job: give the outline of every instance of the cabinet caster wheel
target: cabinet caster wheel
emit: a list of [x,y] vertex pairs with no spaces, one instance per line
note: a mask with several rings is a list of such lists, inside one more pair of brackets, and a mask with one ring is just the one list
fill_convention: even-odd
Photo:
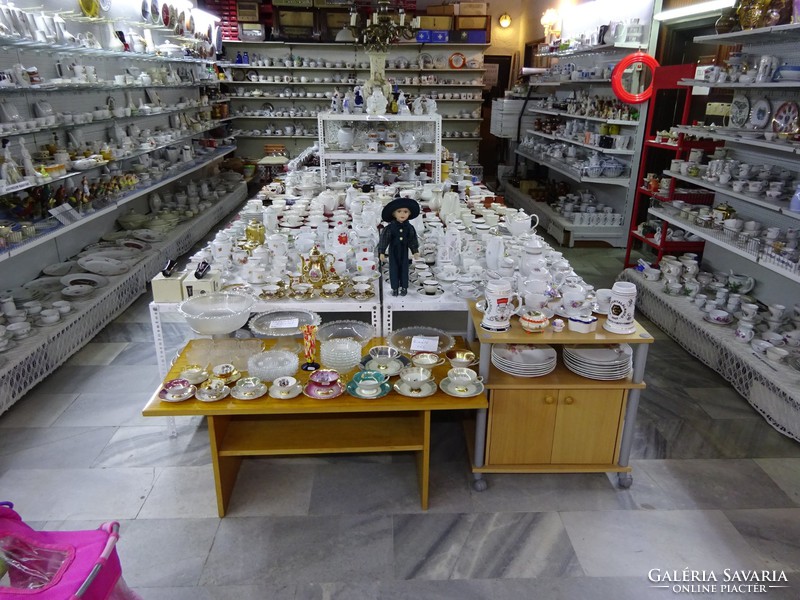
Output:
[[484,479],[476,479],[473,483],[472,487],[476,492],[481,492],[485,491],[488,487],[488,482]]
[[631,487],[632,483],[632,475],[629,473],[618,473],[618,486],[623,489],[627,489]]

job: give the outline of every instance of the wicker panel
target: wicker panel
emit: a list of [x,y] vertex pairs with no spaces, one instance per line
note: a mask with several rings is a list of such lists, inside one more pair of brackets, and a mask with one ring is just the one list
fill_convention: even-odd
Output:
[[800,442],[800,398],[797,393],[797,374],[786,365],[776,365],[776,371],[752,356],[750,346],[735,341],[732,328],[725,328],[705,323],[697,314],[697,310],[691,307],[688,298],[669,296],[661,291],[663,283],[646,281],[638,271],[626,269],[619,278],[637,285],[637,308],[691,354],[721,375],[740,394],[776,429],[787,436]]

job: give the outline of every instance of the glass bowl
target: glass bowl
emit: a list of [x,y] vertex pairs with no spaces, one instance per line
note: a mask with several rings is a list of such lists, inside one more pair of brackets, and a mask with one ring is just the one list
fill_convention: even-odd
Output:
[[225,292],[212,292],[188,299],[179,305],[178,310],[184,317],[192,330],[201,335],[223,335],[231,333],[241,328],[247,323],[254,300],[251,296],[239,293]]
[[357,341],[351,338],[338,338],[321,342],[320,347],[320,360],[323,365],[341,372],[348,372],[357,366],[361,358],[361,344]]
[[248,360],[248,374],[252,376],[257,377],[263,381],[274,381],[281,377],[290,377],[295,375],[299,367],[299,359],[297,355],[287,351],[277,350],[270,350],[253,355]]
[[318,328],[317,335],[317,339],[321,342],[334,339],[351,338],[357,341],[362,348],[370,340],[377,335],[375,329],[371,324],[365,322],[353,320],[341,320],[323,324]]

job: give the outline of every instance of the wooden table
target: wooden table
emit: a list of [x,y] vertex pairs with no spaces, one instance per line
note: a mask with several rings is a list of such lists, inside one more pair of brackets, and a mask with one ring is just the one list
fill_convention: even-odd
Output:
[[[422,509],[427,509],[428,505],[431,412],[436,410],[485,409],[488,403],[484,394],[470,398],[452,397],[439,390],[427,398],[414,398],[403,396],[392,390],[386,397],[375,399],[361,399],[350,396],[347,392],[335,399],[317,400],[302,395],[290,400],[278,400],[265,396],[253,400],[241,401],[229,397],[217,402],[207,403],[193,399],[176,403],[161,401],[156,391],[143,410],[143,416],[203,416],[207,417],[219,517],[225,514],[242,460],[246,457],[345,453],[413,451],[416,455]],[[166,380],[176,378],[187,364],[187,354],[198,340],[191,340],[182,351],[167,375]],[[442,365],[433,370],[437,382],[444,378],[449,365]],[[296,376],[303,384],[309,375],[301,370]],[[383,344],[382,339],[377,339],[367,346]],[[272,343],[253,340],[253,344]]]
[[[482,315],[470,300],[470,339],[476,337],[480,345],[480,371],[489,393],[489,408],[476,411],[473,452],[474,488],[479,491],[487,488],[482,473],[617,472],[620,487],[629,487],[632,482],[629,463],[640,392],[644,387],[644,373],[648,346],[654,338],[636,322],[634,333],[624,335],[614,334],[603,329],[604,317],[599,317],[597,331],[590,333],[577,333],[566,329],[556,334],[549,326],[544,332],[530,334],[524,331],[516,318],[512,318],[510,329],[505,332],[489,332],[480,328]],[[627,378],[610,381],[600,381],[580,376],[565,368],[560,352],[562,346],[575,344],[600,345],[629,343],[633,350],[633,370]],[[491,364],[492,344],[547,344],[556,347],[560,357],[556,369],[546,376],[529,378],[515,377],[501,371]]]

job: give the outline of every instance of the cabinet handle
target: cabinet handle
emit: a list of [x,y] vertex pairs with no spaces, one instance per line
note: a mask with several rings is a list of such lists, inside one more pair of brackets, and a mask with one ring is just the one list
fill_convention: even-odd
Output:
[[544,403],[547,404],[553,404],[554,402],[554,398],[551,396],[547,396],[546,398],[545,396]]
[[569,396],[564,399],[565,404],[570,405],[574,403],[574,398],[570,396]]

